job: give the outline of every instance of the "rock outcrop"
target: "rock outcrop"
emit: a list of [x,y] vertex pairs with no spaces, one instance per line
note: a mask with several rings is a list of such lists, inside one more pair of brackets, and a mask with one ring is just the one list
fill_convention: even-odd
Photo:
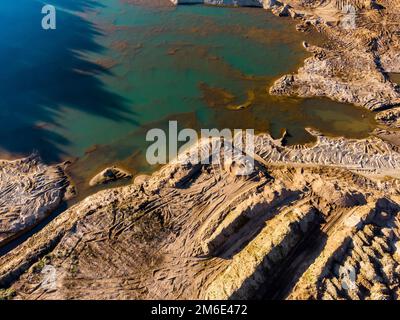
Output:
[[[0,258],[0,286],[12,293],[16,299],[185,299],[268,298],[280,299],[288,297],[303,298],[355,297],[339,290],[333,291],[329,283],[336,283],[333,260],[344,266],[347,255],[352,256],[348,243],[355,242],[360,231],[371,225],[376,235],[389,238],[376,239],[375,249],[368,251],[369,259],[386,259],[391,267],[377,273],[382,280],[370,280],[370,293],[358,297],[396,297],[398,286],[396,282],[398,252],[394,249],[399,240],[398,220],[400,191],[398,179],[386,177],[382,179],[369,178],[353,171],[354,166],[360,162],[381,168],[389,165],[374,139],[348,143],[358,155],[349,162],[343,162],[336,166],[319,162],[295,161],[285,164],[264,155],[271,144],[270,137],[263,135],[256,138],[265,140],[264,144],[255,144],[254,169],[249,175],[238,175],[231,167],[237,165],[232,162],[217,164],[191,163],[194,153],[206,151],[210,142],[203,141],[151,176],[135,180],[135,184],[115,189],[102,191],[73,206],[17,248]],[[54,285],[50,287],[42,285],[47,281],[45,269],[54,270]],[[304,155],[298,159],[310,159],[307,155],[324,154],[320,149],[302,149]],[[334,151],[336,141],[321,136],[322,145],[331,145]],[[396,160],[399,155],[396,150],[391,150],[387,157]],[[360,266],[365,262],[360,253],[354,257]],[[356,273],[363,268],[356,266]]]
[[[300,31],[312,26],[328,35],[330,42],[322,47],[304,46],[312,55],[297,74],[281,77],[270,89],[272,93],[306,96],[326,96],[339,101],[354,103],[379,112],[376,118],[387,127],[379,128],[369,139],[357,140],[326,137],[310,129],[317,141],[311,146],[285,146],[282,139],[273,139],[266,133],[255,137],[254,151],[241,156],[240,161],[230,161],[222,149],[216,151],[223,163],[215,164],[211,161],[201,163],[193,161],[199,153],[202,159],[209,157],[210,141],[204,140],[152,175],[138,177],[132,185],[99,192],[68,209],[23,243],[0,258],[0,297],[19,299],[239,299],[257,298],[278,299],[398,299],[400,292],[400,156],[397,135],[399,94],[398,87],[389,80],[386,72],[399,72],[399,26],[389,23],[399,9],[399,2],[394,0],[369,1],[353,0],[346,2],[366,14],[357,18],[358,28],[348,30],[342,25],[344,1],[222,1],[198,1],[210,4],[264,5],[278,15],[289,15],[300,22]],[[65,186],[65,180],[61,170],[42,165],[32,157],[15,163],[5,162],[0,173],[3,207],[8,209],[0,217],[0,226],[16,233],[44,215],[26,208],[42,208],[50,198],[50,208],[60,200]],[[23,199],[17,206],[14,199]],[[249,172],[249,163],[255,163]]]

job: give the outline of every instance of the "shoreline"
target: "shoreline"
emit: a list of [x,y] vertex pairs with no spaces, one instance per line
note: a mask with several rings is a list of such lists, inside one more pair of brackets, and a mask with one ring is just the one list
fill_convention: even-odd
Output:
[[[387,44],[387,36],[370,30],[374,25],[375,15],[369,20],[357,22],[363,26],[349,31],[340,27],[341,8],[336,7],[332,2],[328,2],[325,7],[321,8],[317,5],[304,7],[296,0],[277,1],[273,0],[245,0],[236,2],[238,6],[253,6],[263,8],[280,17],[290,17],[297,22],[297,29],[302,31],[301,26],[315,29],[329,38],[329,49],[325,46],[321,47],[304,44],[305,49],[313,55],[305,59],[304,64],[296,73],[285,75],[275,81],[269,90],[274,95],[292,95],[302,97],[326,97],[339,102],[345,102],[378,111],[384,107],[393,107],[400,104],[400,90],[397,84],[391,82],[388,73],[400,73],[400,53],[396,54],[396,50],[400,49],[400,40],[393,35],[394,42],[391,46]],[[176,5],[192,3],[223,6],[225,3],[203,0],[183,0],[169,0]],[[349,1],[362,13],[382,10],[377,7],[358,7],[355,1]],[[344,71],[340,61],[346,61],[349,79],[343,81]],[[358,76],[352,74],[354,68],[360,74],[364,73],[360,87]],[[384,123],[385,110],[381,115],[377,114],[378,119]],[[387,15],[395,15],[396,9],[392,8],[394,12],[386,11]],[[381,47],[373,48],[378,41],[382,43]],[[341,88],[333,92],[328,86]],[[363,64],[352,62],[356,60],[362,60]],[[397,115],[400,119],[400,112],[394,108]],[[383,65],[377,64],[379,60],[384,61]],[[364,15],[360,14],[359,19],[364,20]],[[328,16],[324,16],[325,11],[329,12]],[[349,48],[349,43],[353,43],[353,46]],[[390,2],[393,7],[397,4]],[[386,51],[382,55],[379,51]],[[330,73],[325,72],[328,67]]]
[[[18,299],[230,299],[272,298],[307,299],[397,299],[400,295],[400,221],[400,108],[388,106],[400,103],[399,88],[386,79],[384,69],[375,62],[384,60],[384,65],[393,71],[400,42],[394,42],[394,49],[386,43],[384,34],[376,36],[384,43],[382,48],[361,30],[342,32],[332,21],[328,23],[320,17],[311,20],[310,12],[323,14],[327,8],[297,8],[298,0],[279,5],[273,1],[263,1],[278,15],[289,15],[306,21],[337,39],[325,47],[305,46],[313,55],[307,59],[297,73],[278,78],[270,89],[274,94],[305,96],[324,96],[357,104],[376,112],[377,121],[388,128],[378,128],[366,139],[331,138],[308,128],[317,141],[312,145],[285,146],[282,139],[274,139],[268,134],[257,134],[254,153],[249,155],[255,161],[255,170],[247,176],[235,175],[242,163],[204,164],[191,163],[192,154],[208,147],[209,141],[204,141],[188,149],[178,157],[180,161],[172,161],[148,176],[139,176],[129,185],[100,191],[73,205],[16,248],[0,257],[0,287],[11,288]],[[56,289],[49,291],[39,286],[44,277],[40,272],[43,265],[52,265],[59,276]],[[353,268],[357,276],[354,289],[342,290],[340,268]],[[400,10],[400,4],[386,0],[391,5]],[[62,171],[56,179],[66,179]],[[66,186],[62,184],[59,192],[66,192]],[[347,63],[348,69],[344,70],[343,61]],[[387,48],[385,55],[378,52]]]

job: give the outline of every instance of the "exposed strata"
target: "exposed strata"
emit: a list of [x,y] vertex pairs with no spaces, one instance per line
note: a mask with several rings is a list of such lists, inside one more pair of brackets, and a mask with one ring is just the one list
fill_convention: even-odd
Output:
[[[288,147],[266,135],[257,135],[253,157],[256,164],[254,172],[246,176],[238,176],[243,164],[231,162],[223,165],[196,164],[191,161],[193,153],[209,149],[207,141],[189,151],[150,177],[140,176],[131,186],[99,192],[69,209],[16,249],[0,258],[0,287],[8,288],[4,292],[18,299],[44,299],[59,298],[86,299],[113,298],[172,299],[195,298],[222,299],[232,298],[317,299],[399,299],[400,230],[399,215],[400,208],[399,151],[395,144],[376,137],[360,140],[332,139],[310,131],[318,137],[315,145]],[[332,37],[332,43],[324,48],[305,46],[313,55],[296,75],[285,76],[272,87],[272,92],[305,96],[321,95],[375,109],[398,103],[398,88],[386,78],[385,73],[395,71],[399,64],[396,34],[380,30],[368,45],[369,31],[342,31],[332,11],[340,7],[343,2],[313,2],[287,1],[291,6],[269,0],[268,5],[278,15],[289,15],[303,20],[299,29],[312,24]],[[394,129],[398,126],[398,108],[390,108],[377,114],[379,120]],[[366,9],[373,18],[376,10],[386,19],[399,7],[396,1],[381,1],[382,5],[395,9],[388,13],[374,2]],[[55,268],[56,286],[41,286],[46,279],[42,270],[46,265]],[[389,130],[377,131],[377,135],[390,135]],[[214,4],[226,4],[228,1],[209,1]],[[363,8],[363,1],[351,2]],[[374,24],[367,23],[365,28],[375,28]],[[344,61],[352,68],[345,68]]]
[[[280,16],[290,16],[299,21],[298,29],[303,30],[308,25],[312,25],[329,37],[330,41],[324,48],[305,44],[305,48],[314,55],[305,61],[304,67],[300,68],[297,74],[282,76],[270,89],[270,93],[302,96],[302,97],[325,96],[341,102],[345,102],[366,107],[372,110],[388,106],[393,106],[400,103],[400,92],[397,84],[391,82],[388,76],[388,72],[400,72],[400,42],[398,20],[400,12],[400,4],[394,0],[368,1],[359,0],[341,1],[312,1],[290,0],[280,1],[268,0],[171,0],[175,4],[200,3],[212,5],[230,5],[263,7]],[[351,13],[346,13],[346,5],[351,5],[355,12],[354,29],[350,23],[349,18]]]
[[[192,163],[193,154],[211,147],[207,141],[203,141],[151,176],[138,179],[130,186],[99,192],[69,209],[16,249],[0,258],[0,285],[11,290],[18,299],[70,298],[74,299],[107,298],[129,299],[238,298],[271,297],[275,298],[296,297],[326,298],[323,284],[335,274],[327,272],[333,260],[340,265],[346,258],[346,249],[340,255],[335,248],[341,246],[343,236],[353,239],[358,231],[369,225],[384,228],[392,230],[390,243],[396,244],[398,240],[397,216],[399,211],[399,180],[392,178],[377,180],[352,172],[355,163],[349,162],[348,166],[310,165],[301,161],[283,165],[261,155],[269,148],[271,138],[260,136],[266,143],[255,148],[255,170],[248,176],[237,176],[239,163],[229,162],[220,165]],[[386,155],[367,145],[375,143],[362,140],[358,149],[349,142],[361,163],[371,157],[368,163],[380,170],[383,163],[375,158],[385,159]],[[39,285],[43,280],[42,267],[52,265],[57,275],[57,286],[49,288]],[[393,263],[392,278],[398,277],[396,266],[397,252],[391,246],[386,253]],[[386,297],[397,298],[398,283],[382,281],[382,285],[390,287]],[[305,154],[322,153],[319,149],[311,147],[303,149]],[[372,258],[381,260],[380,251],[370,251]],[[334,145],[338,141],[323,137],[324,143]],[[391,158],[398,159],[398,151],[390,150]],[[387,221],[375,217],[384,213]],[[306,276],[310,272],[314,277]]]
[[112,167],[104,169],[104,170],[94,176],[89,182],[89,186],[94,186],[102,184],[106,184],[117,180],[126,179],[132,178],[132,174],[125,170],[117,167],[116,166],[112,166]]
[[399,2],[389,0],[379,2],[380,6],[367,6],[361,1],[349,1],[348,4],[355,10],[353,22],[348,19],[353,19],[350,12],[346,15],[343,8],[346,2],[340,1],[325,1],[323,5],[316,1],[312,1],[305,9],[299,1],[288,1],[294,11],[298,12],[297,17],[306,23],[315,25],[318,30],[326,34],[331,41],[322,48],[305,44],[306,49],[314,55],[305,60],[304,66],[299,69],[298,73],[280,78],[269,91],[275,94],[291,94],[305,97],[314,96],[325,96],[341,102],[346,102],[362,106],[372,110],[393,106],[400,103],[400,97],[398,85],[390,81],[387,73],[399,69],[399,52],[400,39],[398,33],[399,26],[396,22],[400,11]]
[[[303,97],[324,96],[340,102],[350,103],[377,111],[377,121],[392,128],[399,128],[399,110],[396,106],[400,104],[400,88],[398,84],[391,81],[388,73],[400,73],[400,29],[398,21],[400,13],[400,3],[395,0],[351,0],[347,1],[339,0],[313,0],[309,1],[297,0],[278,1],[274,0],[251,0],[247,1],[213,0],[171,0],[174,4],[197,3],[203,3],[213,5],[229,5],[262,7],[279,16],[290,16],[298,22],[297,29],[301,31],[307,31],[311,26],[326,35],[329,40],[322,48],[304,43],[305,49],[313,55],[304,61],[304,66],[299,69],[297,73],[283,76],[274,83],[269,89],[270,93],[276,95],[291,95]],[[399,133],[395,142],[400,145]]]
[[0,161],[0,247],[21,233],[31,228],[39,222],[55,209],[63,199],[69,184],[68,180],[63,170],[62,166],[48,166],[42,163],[37,154],[26,158],[14,161]]

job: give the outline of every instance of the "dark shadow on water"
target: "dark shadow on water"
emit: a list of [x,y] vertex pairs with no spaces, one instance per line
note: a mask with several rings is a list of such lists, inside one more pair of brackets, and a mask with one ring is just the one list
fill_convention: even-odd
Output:
[[41,230],[57,217],[67,209],[67,203],[63,202],[57,209],[52,212],[53,213],[42,220],[36,225],[31,229],[24,232],[24,233],[0,248],[0,257],[6,254],[14,249],[18,246],[23,243],[32,236]]
[[20,0],[16,2],[9,1],[3,4],[0,13],[0,60],[1,64],[0,75],[0,149],[11,154],[29,154],[36,149],[45,161],[52,162],[60,160],[63,155],[60,147],[72,143],[53,131],[53,127],[62,127],[62,123],[57,122],[57,116],[63,111],[62,106],[111,119],[115,121],[134,121],[131,113],[127,107],[129,101],[107,90],[98,76],[104,74],[110,74],[109,70],[84,58],[82,53],[100,53],[104,49],[96,43],[95,37],[102,35],[101,30],[75,12],[82,12],[86,9],[94,9],[103,7],[95,0],[49,0],[45,3],[57,6],[57,30],[42,30],[41,23],[43,16],[41,9],[44,4],[36,0]]

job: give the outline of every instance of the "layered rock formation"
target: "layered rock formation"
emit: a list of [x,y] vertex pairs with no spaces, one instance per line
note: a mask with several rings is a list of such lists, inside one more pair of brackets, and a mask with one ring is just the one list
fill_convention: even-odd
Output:
[[275,1],[269,0],[239,1],[206,1],[186,1],[172,0],[174,4],[195,3],[203,3],[215,5],[230,5],[263,7],[272,11],[277,16],[290,16],[298,22],[298,30],[305,31],[311,26],[327,36],[330,41],[322,47],[312,46],[305,43],[305,48],[312,56],[305,60],[304,66],[300,68],[296,74],[285,75],[276,81],[269,90],[272,95],[293,95],[303,97],[325,96],[337,101],[349,103],[365,107],[371,110],[378,110],[377,119],[382,123],[391,127],[398,127],[399,111],[396,105],[400,104],[400,89],[398,84],[391,82],[388,73],[400,73],[400,37],[398,19],[400,12],[400,3],[395,0],[371,1],[373,0],[325,1],[313,0],[309,1],[295,0]]
[[69,182],[63,170],[62,166],[48,166],[42,163],[38,156],[34,155],[23,159],[14,161],[0,161],[0,247],[21,233],[31,228],[39,222],[55,209],[61,202],[66,192]]
[[399,113],[396,107],[400,102],[400,91],[398,85],[390,81],[388,72],[400,72],[400,43],[398,19],[400,12],[400,2],[391,0],[383,1],[323,1],[321,5],[320,1],[308,1],[307,7],[300,1],[286,1],[297,14],[296,18],[300,21],[299,27],[305,24],[313,25],[318,30],[327,35],[330,41],[323,47],[311,46],[305,43],[305,48],[313,55],[304,61],[304,65],[296,74],[286,75],[277,80],[269,90],[273,94],[295,95],[304,97],[325,96],[338,101],[350,103],[379,111],[376,118],[382,123],[393,128],[397,127],[397,121]]
[[[357,235],[368,226],[379,236],[387,235],[390,240],[382,249],[393,266],[390,279],[382,278],[381,287],[375,289],[376,281],[370,280],[371,295],[363,291],[357,297],[362,298],[384,292],[380,297],[396,298],[398,287],[394,280],[398,275],[398,256],[394,246],[398,243],[399,180],[387,177],[383,180],[377,180],[352,172],[357,163],[367,163],[378,170],[391,165],[384,154],[379,155],[373,140],[353,141],[348,142],[355,154],[353,160],[336,165],[310,164],[303,159],[311,159],[322,152],[314,146],[301,149],[304,154],[291,164],[283,164],[265,156],[271,143],[271,137],[259,136],[266,143],[256,144],[254,157],[255,167],[251,174],[239,177],[234,169],[241,163],[206,164],[192,163],[193,154],[211,147],[206,140],[191,149],[150,177],[137,179],[136,184],[95,194],[69,209],[16,249],[0,258],[0,285],[15,293],[15,298],[29,299],[66,298],[80,299],[101,298],[127,299],[240,298],[322,298],[335,297],[335,292],[327,288],[337,274],[332,271],[335,265],[346,265],[347,255],[353,256],[357,275],[366,256],[354,256],[343,243],[356,242]],[[55,285],[50,288],[42,285],[47,274],[41,271],[47,266],[53,268],[56,275]],[[370,259],[383,259],[380,250],[368,250]],[[321,144],[334,145],[338,141],[320,137]],[[399,153],[392,149],[387,157],[398,160]],[[349,297],[342,291],[336,290],[336,297]],[[357,278],[354,285],[361,286]]]

